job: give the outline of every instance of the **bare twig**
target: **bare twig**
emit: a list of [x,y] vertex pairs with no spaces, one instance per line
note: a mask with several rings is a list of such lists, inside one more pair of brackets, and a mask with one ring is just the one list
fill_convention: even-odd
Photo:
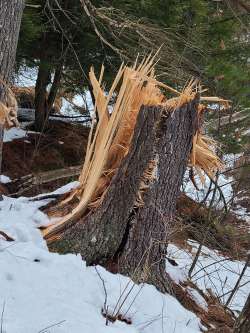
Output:
[[104,279],[101,276],[96,266],[95,265],[95,269],[98,276],[102,282],[105,298],[104,301],[104,305],[103,307],[106,320],[106,326],[108,326],[108,314],[107,299],[107,291]]
[[222,259],[218,261],[216,261],[212,263],[202,267],[201,269],[195,272],[192,276],[192,278],[206,268],[207,268],[214,265],[219,263],[223,261],[227,261],[229,259],[225,258],[223,259]]
[[[228,291],[219,296],[218,298],[222,298],[227,295],[231,293],[233,289],[232,289]],[[239,285],[238,289],[239,289],[246,285],[250,283],[250,279],[249,281],[247,281],[244,283],[240,285]]]
[[[188,273],[188,277],[191,278],[192,273],[195,267],[202,250],[202,248],[207,238],[209,232],[211,219],[212,210],[212,206],[215,199],[216,189],[217,191],[217,187],[216,185],[213,191],[213,195],[212,198],[210,202],[207,219],[207,227],[204,233],[204,236],[198,248],[197,252],[190,268]],[[218,172],[216,178],[216,182],[217,184],[218,176]]]
[[37,332],[40,333],[45,333],[47,329],[57,326],[65,322],[66,322],[66,320],[62,320],[62,321],[56,323],[46,327],[43,329]]
[[0,333],[4,333],[3,328],[3,321],[5,308],[5,304],[6,304],[4,300],[1,316],[1,324]]
[[250,262],[250,255],[248,255],[247,260],[238,279],[232,291],[225,304],[225,307],[228,307],[231,301],[238,289],[240,284],[240,282],[245,273],[246,270]]

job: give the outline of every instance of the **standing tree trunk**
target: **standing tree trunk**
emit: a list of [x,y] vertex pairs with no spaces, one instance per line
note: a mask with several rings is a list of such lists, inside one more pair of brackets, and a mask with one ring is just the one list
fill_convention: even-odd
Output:
[[[157,107],[143,106],[139,113],[136,126],[128,155],[124,159],[118,171],[114,177],[101,205],[94,211],[63,232],[59,240],[54,240],[50,245],[52,249],[62,252],[72,252],[81,253],[87,264],[94,264],[99,263],[107,265],[115,262],[119,272],[132,276],[134,280],[152,283],[163,291],[169,291],[168,279],[165,270],[165,257],[169,227],[173,228],[176,201],[192,145],[192,139],[197,127],[197,111],[198,97],[192,101],[174,110],[170,110]],[[137,199],[143,197],[144,204]]]
[[48,64],[47,60],[46,55],[43,55],[40,60],[40,62],[37,79],[35,89],[35,127],[37,131],[42,132],[45,128],[47,118],[48,114],[47,95],[47,87],[50,81],[51,73]]
[[40,62],[38,72],[35,89],[35,129],[41,133],[45,128],[48,115],[47,87],[51,80],[51,71],[49,54],[48,53],[49,37],[47,32],[45,32],[42,37],[40,45]]
[[241,313],[236,322],[235,326],[234,333],[249,333],[250,331],[250,295],[249,293],[247,300]]
[[[9,84],[12,76],[15,62],[16,52],[21,21],[23,11],[24,7],[24,0],[0,0],[0,80],[0,101],[6,106],[7,100],[6,84]],[[0,122],[0,172],[1,174],[2,156],[3,138],[4,124]]]
[[48,113],[50,113],[53,107],[54,101],[55,103],[56,96],[58,92],[62,75],[63,67],[63,59],[60,64],[58,64],[55,70],[53,81],[52,83],[48,97],[48,104],[47,102]]

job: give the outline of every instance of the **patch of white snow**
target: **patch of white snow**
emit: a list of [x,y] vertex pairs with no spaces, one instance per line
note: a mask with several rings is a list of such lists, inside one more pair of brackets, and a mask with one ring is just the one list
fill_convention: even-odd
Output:
[[11,180],[8,176],[2,175],[0,175],[0,183],[5,184],[9,183],[10,181],[11,183]]
[[[17,199],[4,197],[0,204],[0,229],[15,239],[14,243],[0,239],[0,312],[4,309],[2,319],[3,333],[34,333],[38,332],[63,333],[153,333],[163,332],[196,333],[201,332],[201,324],[199,318],[193,313],[185,309],[174,297],[159,293],[154,286],[144,284],[136,285],[128,278],[118,274],[111,274],[100,266],[88,267],[79,255],[70,254],[64,255],[49,252],[37,226],[48,223],[50,219],[38,209],[45,201],[32,201],[23,197]],[[109,314],[120,305],[119,313],[130,319],[132,323],[131,326],[118,320],[106,326],[106,320],[102,315],[105,299]],[[77,186],[77,182],[58,190],[53,193],[63,193],[70,188]]]

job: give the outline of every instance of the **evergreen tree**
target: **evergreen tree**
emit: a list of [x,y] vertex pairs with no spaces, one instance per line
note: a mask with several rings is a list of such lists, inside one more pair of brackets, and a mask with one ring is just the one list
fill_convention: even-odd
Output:
[[[159,45],[164,44],[159,55],[159,71],[167,83],[174,85],[181,85],[192,76],[200,78],[204,84],[211,89],[210,94],[216,94],[232,100],[237,104],[248,106],[249,66],[248,62],[249,46],[247,31],[249,19],[248,13],[240,11],[233,14],[230,7],[224,2],[217,2],[201,0],[184,0],[174,1],[154,0],[136,1],[129,0],[91,1],[85,1],[90,11],[90,17],[85,13],[81,0],[31,0],[24,13],[18,52],[18,61],[20,65],[24,62],[30,66],[39,66],[39,75],[36,87],[37,128],[41,128],[51,107],[58,88],[63,86],[69,90],[78,90],[88,86],[88,72],[91,65],[98,67],[103,63],[110,76],[124,58],[127,62],[134,59],[139,51],[143,56],[151,50],[156,51]],[[49,82],[53,85],[48,104],[44,97]]]

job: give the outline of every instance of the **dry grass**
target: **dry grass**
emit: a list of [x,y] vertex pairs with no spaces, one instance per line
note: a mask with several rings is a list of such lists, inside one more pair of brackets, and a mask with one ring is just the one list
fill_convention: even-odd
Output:
[[[195,313],[201,320],[202,324],[206,326],[209,332],[212,332],[212,327],[216,328],[218,332],[222,332],[229,333],[233,327],[234,323],[234,319],[231,313],[227,311],[214,295],[208,293],[205,294],[199,289],[190,281],[186,281],[181,285],[175,284],[173,281],[173,288],[175,296],[184,307],[189,310]],[[187,287],[190,287],[194,289],[204,298],[208,305],[208,309],[206,310],[198,304],[195,301],[189,293]]]
[[[138,65],[137,60],[131,68],[122,64],[111,87],[107,95],[102,88],[102,82],[104,71],[103,66],[98,80],[92,67],[90,71],[90,77],[96,101],[95,109],[99,117],[98,123],[93,119],[92,127],[90,132],[85,160],[79,180],[81,185],[74,191],[69,196],[62,204],[63,205],[77,198],[78,203],[70,213],[65,216],[56,224],[50,226],[43,231],[45,238],[51,240],[59,235],[64,229],[69,224],[76,221],[85,214],[88,209],[94,209],[100,205],[110,184],[112,179],[120,165],[122,160],[127,154],[129,150],[138,114],[142,105],[150,105],[159,106],[173,110],[195,99],[197,95],[203,91],[197,81],[193,80],[189,82],[181,93],[172,88],[156,80],[154,73],[154,61],[155,57],[148,56]],[[194,137],[192,150],[190,156],[190,165],[196,168],[199,174],[201,169],[212,176],[217,169],[221,167],[222,163],[213,151],[214,142],[211,139],[204,137],[199,128]],[[147,187],[144,181],[142,180],[138,196],[137,205],[143,205],[141,194]],[[144,176],[147,178],[153,177],[155,161],[151,161],[151,164]],[[162,91],[174,93],[178,96],[168,99]],[[109,105],[113,97],[116,96],[113,108],[112,113],[109,112]],[[197,108],[198,118],[200,118],[204,107],[201,105]],[[217,102],[222,100],[214,98]]]

